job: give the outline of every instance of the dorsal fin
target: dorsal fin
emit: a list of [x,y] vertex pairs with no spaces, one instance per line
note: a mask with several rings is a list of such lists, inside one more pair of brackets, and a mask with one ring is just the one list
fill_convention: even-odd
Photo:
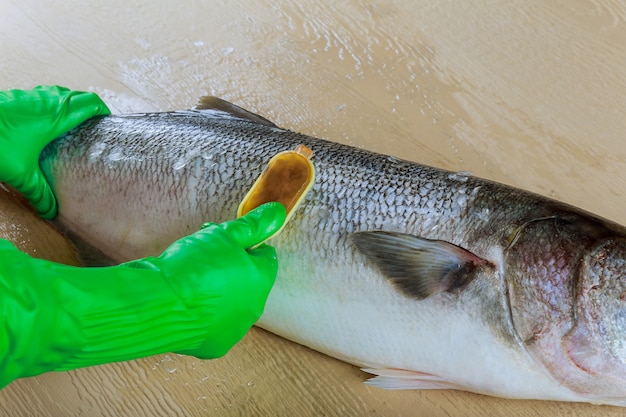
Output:
[[194,107],[194,110],[204,110],[222,112],[234,118],[245,120],[270,127],[277,127],[274,123],[263,117],[240,107],[220,98],[213,96],[202,96],[199,100],[198,104]]
[[487,261],[456,245],[440,240],[430,240],[407,234],[377,231],[354,233],[351,237],[356,246],[381,272],[392,283],[404,294],[413,298],[422,299],[434,294],[445,291],[452,291],[462,288],[472,280],[476,268],[485,265]]

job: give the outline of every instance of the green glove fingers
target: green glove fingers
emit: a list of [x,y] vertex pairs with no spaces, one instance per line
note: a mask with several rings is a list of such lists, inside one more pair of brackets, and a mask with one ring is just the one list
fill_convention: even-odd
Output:
[[276,210],[284,210],[284,206],[279,203],[274,202],[265,204],[259,207],[250,215],[241,217],[238,221],[223,223],[221,226],[243,247],[249,248],[267,239],[277,231],[278,231],[284,222],[284,218],[276,219]]
[[80,268],[67,266],[29,257],[7,242],[0,240],[0,312],[4,320],[0,324],[0,387],[19,377],[35,375],[52,370],[66,370],[110,362],[128,360],[166,352],[190,354],[202,358],[212,358],[222,356],[239,340],[261,315],[277,271],[275,250],[266,244],[248,252],[245,247],[256,245],[279,229],[285,219],[285,208],[277,203],[270,203],[234,221],[210,225],[174,243],[159,256],[103,268]]
[[0,150],[0,181],[6,182],[24,194],[43,217],[50,218],[54,217],[57,211],[56,200],[38,165],[38,159],[42,149],[50,142],[93,116],[110,114],[109,109],[95,93],[71,91],[66,88],[55,86],[39,86],[31,90],[14,90],[0,91]]

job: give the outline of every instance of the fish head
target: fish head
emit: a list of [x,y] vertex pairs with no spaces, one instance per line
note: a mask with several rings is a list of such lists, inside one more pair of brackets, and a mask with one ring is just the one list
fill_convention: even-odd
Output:
[[562,347],[567,356],[576,367],[600,381],[600,388],[613,387],[626,387],[626,239],[619,238],[602,240],[588,251],[581,260],[575,289],[573,328],[562,338]]
[[506,251],[506,271],[509,301],[513,326],[521,342],[534,359],[542,365],[558,383],[590,401],[626,400],[626,237],[611,235],[606,228],[555,218],[531,221],[519,228]]

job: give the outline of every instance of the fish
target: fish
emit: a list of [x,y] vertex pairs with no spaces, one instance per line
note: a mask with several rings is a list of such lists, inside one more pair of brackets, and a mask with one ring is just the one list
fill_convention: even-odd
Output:
[[206,221],[220,222],[234,219],[239,203],[273,155],[301,144],[313,150],[316,182],[284,230],[268,242],[276,248],[279,261],[278,275],[258,326],[283,337],[360,367],[371,376],[365,383],[385,389],[455,389],[508,398],[557,400],[626,406],[626,230],[623,226],[555,200],[460,172],[448,171],[289,131],[256,114],[218,98],[204,97],[196,107],[179,111],[104,116],[91,119],[49,144],[40,155],[40,166],[58,199],[59,213],[55,223],[78,243],[82,242],[111,264],[159,254],[173,241],[197,230]]

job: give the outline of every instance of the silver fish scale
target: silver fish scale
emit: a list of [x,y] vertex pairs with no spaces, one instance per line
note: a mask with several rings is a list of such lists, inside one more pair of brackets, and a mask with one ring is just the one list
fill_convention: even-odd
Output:
[[[145,248],[150,247],[150,254],[157,254],[175,239],[194,231],[205,221],[225,221],[235,216],[237,205],[273,155],[302,143],[313,150],[317,176],[313,189],[292,221],[275,241],[280,254],[292,243],[323,233],[325,239],[317,241],[314,249],[319,256],[331,257],[339,247],[347,249],[353,257],[348,241],[349,234],[359,231],[383,230],[448,241],[488,259],[492,246],[506,247],[518,229],[533,219],[558,215],[579,215],[580,211],[532,194],[464,174],[441,170],[276,128],[238,119],[212,117],[212,112],[200,111],[177,112],[106,117],[89,121],[48,146],[41,155],[41,166],[59,196],[61,215],[80,223],[82,213],[70,213],[63,207],[77,207],[70,202],[84,200],[87,195],[94,207],[82,207],[81,211],[108,208],[116,212],[112,220],[127,222],[127,240],[121,244],[111,242],[109,249],[118,260],[146,255]],[[127,205],[116,204],[115,198],[127,198]],[[91,231],[83,231],[85,240]]]
[[[464,245],[468,238],[459,223],[476,197],[474,180],[449,179],[449,173],[287,131],[243,121],[209,118],[200,111],[130,116],[113,116],[89,122],[47,147],[42,155],[42,165],[51,178],[60,177],[52,171],[64,170],[70,162],[75,170],[75,184],[81,184],[90,171],[97,170],[104,180],[124,188],[126,183],[141,183],[149,189],[157,176],[167,182],[160,182],[164,193],[178,203],[182,201],[198,209],[198,220],[223,221],[233,216],[238,203],[269,160],[274,154],[302,143],[313,149],[317,180],[299,218],[307,224],[306,230],[319,230],[329,226],[333,233],[373,230],[401,231],[433,238],[438,237]],[[75,161],[89,161],[87,165],[76,168]],[[189,233],[198,224],[190,224],[190,230],[182,230],[178,233]],[[134,198],[144,198],[129,186],[128,191],[135,191]],[[66,155],[72,159],[50,157],[53,155]],[[172,207],[168,214],[177,215]]]
[[[358,231],[383,230],[448,241],[471,250],[479,256],[488,257],[492,245],[506,246],[514,232],[531,219],[555,215],[555,203],[535,195],[463,174],[433,168],[276,128],[237,119],[212,117],[211,112],[198,111],[113,116],[91,120],[48,146],[41,156],[41,166],[55,188],[57,177],[68,183],[59,194],[61,213],[74,219],[81,214],[64,211],[64,200],[78,200],[87,194],[95,204],[118,196],[131,202],[122,208],[111,201],[111,210],[116,210],[115,220],[124,219],[128,224],[128,243],[109,248],[117,261],[146,255],[145,247],[151,247],[150,254],[157,254],[175,239],[194,231],[205,221],[221,222],[234,217],[238,203],[273,155],[302,143],[313,150],[317,176],[313,189],[292,221],[275,241],[279,252],[306,236],[324,233],[325,238],[313,248],[319,256],[331,257],[340,248],[349,248],[348,235]],[[158,235],[158,240],[148,245],[145,240]],[[139,207],[152,207],[149,213],[140,212]],[[179,219],[185,219],[183,228]]]

